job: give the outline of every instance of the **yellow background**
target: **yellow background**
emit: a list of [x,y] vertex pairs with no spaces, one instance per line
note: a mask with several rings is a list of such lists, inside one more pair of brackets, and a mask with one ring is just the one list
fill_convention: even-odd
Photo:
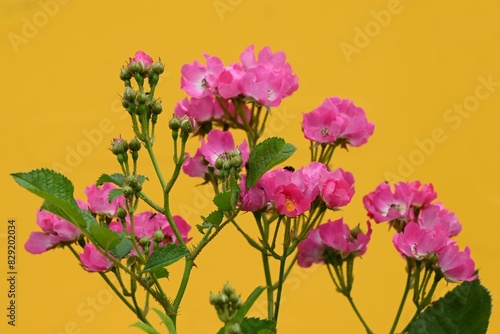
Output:
[[[336,95],[354,100],[375,124],[375,132],[367,145],[334,156],[335,167],[343,167],[355,175],[357,192],[351,204],[329,218],[343,217],[352,225],[366,221],[361,197],[388,177],[433,183],[445,207],[457,213],[464,229],[458,240],[462,248],[469,245],[484,283],[496,298],[500,293],[499,270],[500,234],[498,212],[500,201],[499,157],[500,91],[500,11],[497,2],[397,0],[340,2],[324,1],[269,1],[259,0],[155,1],[4,0],[0,3],[1,93],[0,187],[1,255],[6,252],[7,219],[16,219],[18,248],[17,327],[6,326],[6,255],[1,259],[0,332],[17,333],[140,333],[128,326],[136,320],[98,276],[81,270],[69,252],[59,250],[36,256],[25,253],[23,246],[31,231],[38,230],[34,213],[42,201],[16,185],[8,174],[40,167],[66,166],[65,174],[75,183],[75,197],[84,198],[83,188],[95,181],[100,172],[115,172],[118,166],[107,148],[113,136],[130,137],[130,125],[118,102],[123,83],[118,79],[119,68],[139,49],[163,60],[167,68],[156,94],[165,102],[156,147],[166,174],[171,170],[170,159],[172,152],[166,122],[176,102],[186,96],[180,89],[180,66],[196,59],[203,61],[202,52],[218,56],[227,64],[236,60],[245,47],[254,43],[257,50],[269,44],[273,51],[283,50],[299,79],[300,89],[277,109],[270,133],[283,137],[300,148],[290,163],[298,167],[307,163],[308,151],[300,129],[301,113],[315,109],[325,98]],[[201,254],[182,305],[179,321],[179,333],[214,333],[221,326],[208,302],[209,291],[218,291],[227,280],[245,297],[258,285],[264,283],[259,257],[230,226]],[[335,292],[324,268],[319,266],[306,270],[294,270],[285,289],[279,328],[281,333],[363,333],[346,300]],[[388,333],[404,286],[404,262],[394,251],[386,226],[375,226],[368,252],[356,265],[353,296],[375,333]],[[198,181],[182,177],[172,208],[194,225],[212,208],[202,188],[194,188]],[[169,292],[174,290],[182,269],[180,265],[171,269],[172,280],[165,283]],[[500,322],[494,308],[489,333],[500,333]],[[145,189],[156,199],[160,195],[153,176]],[[452,108],[465,105],[471,111],[461,116]],[[79,158],[68,158],[70,150],[80,150]],[[152,176],[149,163],[144,163],[142,171]],[[403,317],[403,323],[411,315],[411,305]],[[194,242],[200,235],[193,230]],[[447,290],[443,283],[438,294]],[[260,316],[259,307],[251,314]]]

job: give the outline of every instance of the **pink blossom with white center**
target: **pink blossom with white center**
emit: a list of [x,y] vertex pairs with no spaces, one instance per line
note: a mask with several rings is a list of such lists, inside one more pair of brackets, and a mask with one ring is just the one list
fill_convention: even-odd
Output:
[[329,208],[338,208],[347,205],[351,200],[355,192],[354,185],[354,178],[352,173],[344,171],[344,170],[340,168],[332,172],[328,171],[323,171],[320,175],[319,193],[322,200],[326,203]]
[[351,230],[348,225],[343,223],[343,219],[341,218],[335,221],[330,220],[324,224],[323,224],[318,227],[321,238],[324,245],[339,252],[340,256],[344,258],[351,254],[358,256],[365,254],[368,244],[370,240],[372,231],[370,222],[367,222],[368,230],[366,233],[362,233],[358,228]]
[[134,57],[134,58],[131,59],[131,61],[136,62],[140,62],[146,70],[152,65],[153,61],[153,60],[149,55],[142,51],[137,51]]
[[437,266],[444,276],[446,280],[450,282],[469,281],[475,280],[479,276],[474,275],[475,267],[475,263],[470,256],[470,250],[468,246],[461,253],[458,246],[454,244],[449,244],[441,249],[438,253],[438,259]]
[[363,197],[363,202],[369,217],[374,219],[376,223],[386,222],[397,219],[406,219],[410,211],[410,207],[412,198],[401,192],[400,187],[395,187],[395,193],[392,192],[389,184],[385,183],[381,183],[374,191],[368,194]]
[[432,229],[423,228],[414,222],[410,222],[405,226],[404,231],[394,235],[393,240],[394,246],[403,257],[413,258],[417,260],[424,260],[429,258],[449,243],[448,235],[442,228],[436,227]]
[[113,262],[107,258],[101,253],[99,252],[93,244],[88,243],[84,247],[84,251],[80,255],[80,259],[82,263],[84,269],[91,272],[100,272],[109,270],[113,266]]
[[325,248],[323,244],[319,229],[316,228],[309,231],[307,238],[298,244],[298,253],[297,262],[299,266],[303,268],[307,268],[314,264],[324,263],[324,258],[323,253]]
[[418,216],[418,224],[425,228],[432,229],[438,226],[448,232],[447,233],[448,237],[452,237],[458,235],[462,228],[457,216],[452,212],[445,209],[442,203],[436,203],[429,205],[425,206],[420,212]]
[[219,58],[204,54],[207,63],[207,67],[196,61],[191,64],[186,64],[182,66],[181,71],[182,75],[181,80],[181,88],[189,95],[194,98],[200,98],[213,95],[219,76],[224,70],[224,66]]
[[332,144],[336,142],[339,137],[340,133],[342,133],[347,126],[346,121],[343,117],[341,117],[335,105],[323,103],[321,106],[308,113],[303,113],[303,117],[302,128],[306,139],[320,143],[327,143]]
[[303,113],[303,119],[302,126],[305,137],[310,140],[316,142],[333,144],[340,140],[347,141],[343,145],[348,144],[355,147],[360,146],[367,142],[368,138],[373,134],[374,128],[374,124],[367,121],[364,110],[354,105],[353,102],[347,99],[341,99],[337,97],[326,98],[319,107],[308,113]]
[[81,234],[80,230],[74,225],[60,217],[50,212],[43,210],[37,210],[37,223],[41,228],[43,232],[31,232],[31,233],[25,245],[25,249],[30,253],[35,254],[40,254],[55,247],[59,244],[72,242],[77,240],[80,238]]
[[125,200],[123,196],[119,196],[112,201],[110,203],[108,199],[111,191],[116,188],[112,183],[104,183],[100,186],[93,185],[85,188],[85,193],[88,199],[89,209],[91,212],[97,215],[106,216],[110,218],[114,217],[119,206],[124,207]]

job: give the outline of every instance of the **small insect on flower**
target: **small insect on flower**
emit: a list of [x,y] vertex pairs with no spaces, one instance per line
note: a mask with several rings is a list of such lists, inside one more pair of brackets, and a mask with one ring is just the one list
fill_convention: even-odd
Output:
[[295,168],[291,166],[287,166],[283,167],[283,169],[293,173],[294,171],[295,173]]

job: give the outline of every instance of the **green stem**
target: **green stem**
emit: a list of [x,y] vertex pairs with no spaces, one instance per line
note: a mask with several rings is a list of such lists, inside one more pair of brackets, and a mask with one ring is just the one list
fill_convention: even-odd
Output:
[[266,281],[268,312],[268,320],[272,320],[274,318],[273,313],[274,300],[273,291],[273,286],[270,269],[269,260],[266,250],[262,249],[262,260],[264,268],[265,279]]
[[408,272],[406,281],[405,288],[396,316],[390,331],[389,333],[392,334],[395,332],[398,323],[404,307],[407,297],[412,285],[412,260],[408,258],[407,261],[407,270]]
[[173,306],[175,313],[171,318],[175,326],[178,311],[189,281],[191,271],[193,267],[194,263],[192,259],[190,258],[186,258],[183,276],[174,301]]
[[373,333],[363,318],[356,306],[350,294],[349,294],[346,296],[351,306],[364,327],[367,333],[368,334],[373,334]]

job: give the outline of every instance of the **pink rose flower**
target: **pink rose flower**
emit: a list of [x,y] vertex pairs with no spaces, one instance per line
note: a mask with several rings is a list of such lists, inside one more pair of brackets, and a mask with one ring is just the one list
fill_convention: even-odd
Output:
[[153,61],[153,60],[149,55],[142,51],[137,51],[132,61],[137,62],[141,62],[145,69],[147,69],[152,65]]
[[359,227],[351,230],[348,225],[344,224],[342,218],[335,221],[329,221],[323,224],[318,227],[321,238],[324,245],[337,251],[343,259],[344,258],[351,254],[358,256],[362,256],[366,252],[368,244],[370,240],[372,231],[370,222],[367,222],[368,229],[367,233],[362,233],[359,229]]
[[[216,168],[216,162],[219,158],[222,161],[228,161],[234,157],[234,154],[239,153],[241,156],[241,166],[245,165],[248,160],[250,152],[245,139],[240,145],[236,147],[233,137],[231,132],[214,129],[208,133],[206,142],[202,137],[201,142],[201,146],[192,158],[188,156],[182,167],[184,172],[189,175],[195,177],[204,177],[208,170],[207,165]],[[219,172],[217,168],[215,172]]]
[[364,110],[354,105],[353,102],[347,99],[341,99],[337,97],[326,98],[321,106],[309,113],[303,114],[303,121],[302,125],[305,137],[310,140],[322,143],[334,144],[340,140],[340,144],[344,145],[348,144],[355,147],[363,145],[373,133],[374,129],[374,124],[367,121]]
[[239,184],[240,190],[240,204],[241,210],[246,211],[250,211],[254,212],[266,208],[269,201],[267,197],[266,193],[263,188],[263,184],[261,180],[258,181],[256,185],[249,189],[246,188],[246,175],[241,175],[242,179]]
[[197,123],[207,122],[212,120],[214,115],[214,99],[210,96],[204,96],[206,97],[198,98],[184,99],[180,102],[178,102],[174,110],[174,115],[180,119],[185,115],[191,118],[194,118]]
[[60,244],[73,242],[79,239],[81,235],[81,233],[78,228],[69,222],[47,211],[42,210],[38,210],[37,215],[37,223],[41,228],[43,232],[32,232],[29,237],[25,245],[25,249],[32,254],[40,254],[55,247]]
[[245,96],[251,97],[263,105],[268,106],[279,106],[282,99],[292,94],[298,89],[298,80],[297,76],[293,74],[291,67],[286,61],[286,55],[282,52],[273,53],[269,47],[265,47],[258,53],[258,61],[255,57],[253,44],[240,55],[243,69],[245,72],[239,82],[239,87]]
[[468,281],[476,280],[478,276],[474,274],[475,268],[475,264],[470,255],[470,250],[467,246],[464,251],[460,253],[458,245],[450,244],[438,251],[438,260],[437,265],[447,281],[451,282]]
[[443,229],[439,228],[429,229],[423,228],[414,222],[410,222],[405,226],[404,231],[394,235],[393,240],[394,246],[403,257],[413,258],[417,260],[426,260],[436,253],[442,248],[446,246],[449,242],[447,234]]
[[87,243],[84,248],[84,252],[80,254],[80,259],[84,268],[88,271],[92,272],[96,272],[107,271],[113,266],[113,262],[100,253],[93,244]]
[[339,208],[348,204],[351,200],[355,191],[354,186],[354,178],[352,174],[340,168],[332,172],[328,171],[324,171],[320,174],[321,184],[320,182],[319,192],[321,199],[326,203],[329,208]]
[[97,215],[106,216],[110,218],[114,217],[119,206],[124,207],[124,202],[125,200],[123,196],[120,196],[114,199],[111,203],[108,201],[109,195],[112,190],[116,188],[112,183],[105,183],[100,186],[93,185],[85,188],[85,194],[87,195],[89,206],[91,212]]
[[452,237],[458,235],[462,228],[462,227],[457,217],[454,213],[449,211],[445,209],[441,202],[425,206],[420,212],[418,216],[418,224],[425,228],[432,229],[438,227],[438,226],[447,232],[448,237]]
[[392,192],[389,184],[385,183],[381,183],[374,191],[368,194],[363,197],[363,202],[369,217],[374,219],[376,223],[386,222],[397,219],[405,219],[409,214],[412,197],[408,197],[406,193],[401,191],[401,187],[397,186],[395,188],[395,193]]
[[319,229],[311,229],[306,239],[302,241],[298,244],[298,253],[297,262],[299,266],[303,268],[307,268],[314,264],[324,263],[324,256],[323,258],[324,246],[322,240]]
[[315,263],[324,263],[328,254],[324,252],[329,249],[335,254],[344,259],[350,255],[357,256],[361,256],[365,254],[371,237],[372,231],[370,222],[367,222],[368,230],[365,234],[358,227],[351,229],[344,223],[342,218],[335,221],[328,220],[327,222],[309,231],[307,238],[299,243],[298,248],[298,266],[306,268]]
[[182,75],[181,80],[181,88],[189,95],[194,98],[202,98],[208,96],[212,96],[215,91],[218,79],[220,75],[224,70],[224,66],[219,58],[204,54],[207,63],[207,67],[196,61],[191,64],[187,64],[183,65],[181,71]]

